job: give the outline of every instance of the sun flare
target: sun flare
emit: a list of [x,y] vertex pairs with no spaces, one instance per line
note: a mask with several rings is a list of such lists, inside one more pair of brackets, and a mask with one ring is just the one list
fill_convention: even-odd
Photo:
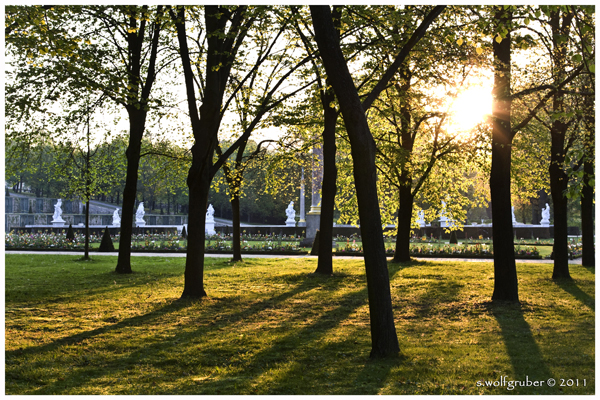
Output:
[[486,116],[492,113],[492,98],[491,89],[481,86],[478,86],[470,88],[459,94],[450,106],[451,121],[450,126],[451,130],[458,133],[467,133],[473,129],[477,124],[484,121]]

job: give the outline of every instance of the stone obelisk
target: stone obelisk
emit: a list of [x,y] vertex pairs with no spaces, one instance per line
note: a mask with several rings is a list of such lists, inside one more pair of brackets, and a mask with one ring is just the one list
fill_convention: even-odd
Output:
[[304,167],[302,167],[301,174],[300,198],[300,218],[298,223],[298,227],[306,227],[305,212],[305,188],[304,171]]
[[313,148],[312,173],[312,177],[311,181],[312,185],[311,207],[306,217],[306,234],[305,238],[301,243],[301,245],[312,245],[316,234],[316,230],[320,228],[321,202],[321,191],[323,175],[323,153],[321,144],[316,144]]

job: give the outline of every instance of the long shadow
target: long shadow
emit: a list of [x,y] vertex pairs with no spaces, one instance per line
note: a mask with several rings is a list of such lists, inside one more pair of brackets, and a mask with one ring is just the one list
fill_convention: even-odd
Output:
[[[349,373],[353,375],[353,379],[347,380],[352,382],[351,387],[344,388],[335,394],[354,395],[359,394],[374,395],[379,394],[379,390],[385,385],[388,377],[392,368],[411,361],[401,351],[398,357],[378,360],[365,360],[362,369],[357,372],[339,372],[344,374]],[[433,282],[428,286],[427,291],[411,306],[416,306],[417,310],[416,322],[424,317],[431,315],[431,309],[436,305],[455,300],[460,290],[464,285],[451,281],[442,281],[438,280]],[[390,282],[394,278],[396,274],[405,269],[426,264],[426,261],[419,261],[414,260],[404,263],[388,263],[390,275]],[[400,343],[401,350],[404,343]],[[438,295],[442,293],[441,297]]]
[[174,312],[189,306],[191,304],[178,301],[174,301],[165,305],[146,314],[128,318],[112,324],[66,337],[61,338],[40,346],[32,346],[25,349],[10,350],[5,352],[6,359],[19,356],[40,354],[44,352],[54,350],[58,347],[80,343],[85,340],[122,328],[140,326],[149,323],[153,320],[158,318],[166,314]]
[[[137,362],[151,358],[158,353],[171,350],[176,351],[178,346],[177,341],[193,341],[200,334],[215,333],[217,328],[221,329],[251,316],[290,298],[302,292],[307,291],[319,286],[326,286],[331,290],[344,282],[344,276],[339,276],[335,279],[309,275],[300,281],[292,289],[273,297],[252,303],[242,311],[223,314],[221,319],[213,326],[204,326],[192,333],[180,332],[176,334],[177,340],[169,343],[164,343],[161,338],[155,343],[138,348],[124,357],[109,362],[97,367],[88,365],[80,369],[71,371],[68,380],[72,382],[77,382],[77,386],[81,386],[87,381],[101,377],[109,373],[120,374],[131,360]],[[190,303],[176,301],[144,315],[133,317],[111,325],[56,340],[47,344],[22,350],[14,350],[6,353],[7,360],[40,354],[64,346],[76,343],[119,329],[129,329],[133,327],[146,325],[166,314],[187,307]],[[366,302],[366,288],[353,294],[343,301],[342,305],[320,317],[317,321],[301,330],[301,336],[305,337],[303,344],[317,339],[342,321],[355,309]],[[296,345],[298,340],[294,337],[287,337],[281,339],[267,350],[262,351],[254,359],[269,359],[279,356],[280,352],[292,345]],[[44,385],[34,392],[38,394],[60,393],[68,387],[64,381]],[[221,307],[217,304],[208,304],[209,308],[215,307],[214,312]],[[297,273],[289,276],[297,278]],[[390,275],[394,275],[396,271],[391,271]],[[35,368],[31,363],[28,367]]]
[[[146,324],[157,318],[169,313],[177,311],[182,308],[189,306],[191,303],[186,301],[176,300],[158,309],[152,311],[146,314],[125,319],[111,325],[104,326],[90,331],[83,332],[70,336],[58,339],[50,343],[45,344],[41,346],[34,346],[21,350],[13,350],[5,352],[6,357],[15,354],[24,355],[29,354],[33,354],[53,349],[58,346],[66,345],[80,342],[83,340],[125,327],[132,327]],[[323,280],[318,276],[309,276],[292,289],[270,299],[264,299],[251,304],[246,310],[236,314],[225,314],[221,321],[227,321],[233,323],[260,311],[272,307],[274,303],[284,301],[297,294],[311,289],[320,285]],[[297,275],[290,274],[291,277],[296,277]],[[219,307],[216,303],[213,307]],[[338,284],[342,282],[338,279]],[[331,284],[330,280],[327,284]]]
[[[89,293],[96,294],[110,293],[125,288],[133,288],[150,281],[181,276],[181,271],[170,273],[161,272],[161,273],[148,272],[129,274],[118,274],[111,270],[107,270],[104,266],[90,264],[85,266],[90,269],[99,268],[84,277],[78,277],[77,281],[73,279],[74,274],[69,273],[69,270],[59,271],[53,275],[44,276],[44,281],[33,282],[33,288],[22,286],[17,289],[12,287],[19,284],[20,279],[8,277],[6,284],[7,288],[5,298],[7,305],[12,301],[17,301],[25,303],[37,303],[43,301],[55,302],[60,301],[71,301],[80,299]],[[32,297],[34,293],[39,296]]]
[[485,305],[500,324],[501,332],[512,367],[514,375],[506,379],[525,380],[527,376],[531,380],[539,380],[544,381],[552,377],[550,370],[537,343],[534,338],[529,325],[524,318],[524,312],[522,306],[517,304],[497,302],[490,302]]
[[582,290],[577,284],[575,280],[570,280],[556,279],[552,281],[563,290],[571,295],[593,311],[595,311],[595,299],[591,296]]
[[[296,287],[277,296],[250,304],[245,310],[236,313],[222,314],[218,321],[212,321],[203,326],[193,333],[177,332],[176,339],[166,344],[160,337],[154,344],[141,347],[124,357],[109,362],[100,367],[87,367],[70,373],[69,380],[73,382],[77,382],[77,386],[81,386],[86,382],[100,377],[109,373],[120,373],[133,361],[139,362],[152,357],[158,353],[171,350],[176,351],[180,341],[191,342],[198,337],[217,330],[272,307],[276,304],[300,293],[321,285],[324,280],[317,277],[309,277],[301,281]],[[75,343],[121,328],[131,328],[148,324],[153,320],[169,312],[173,312],[191,305],[194,301],[178,300],[160,309],[141,316],[133,317],[112,325],[57,340],[48,344],[23,350],[16,350],[6,353],[7,357],[39,354],[45,351],[54,350],[58,347]],[[41,387],[34,394],[42,394],[59,393],[66,387],[64,382],[58,382]],[[221,306],[217,302],[208,305],[210,311],[206,314],[213,315],[214,311],[219,310]],[[29,366],[35,369],[35,364]]]
[[[292,350],[312,347],[311,344],[322,342],[321,347],[330,346],[325,341],[328,332],[334,329],[354,311],[368,302],[367,287],[347,295],[336,301],[339,306],[323,314],[314,322],[292,335],[287,335],[274,342],[270,347],[252,355],[253,361],[244,365],[246,371],[252,371],[253,379],[245,379],[238,387],[239,393],[251,393],[253,384],[257,378],[269,370],[269,364],[286,363],[285,355]],[[318,350],[314,348],[311,353],[294,359],[294,364],[290,367],[274,381],[269,384],[268,394],[315,394],[324,392],[338,394],[356,394],[356,387],[337,387],[325,386],[318,388],[314,386],[314,381],[306,382],[307,387],[299,389],[297,393],[291,390],[290,382],[302,381],[306,369],[315,364],[319,357]],[[364,373],[369,374],[376,370],[378,375],[377,382],[368,382],[363,389],[364,394],[376,394],[383,385],[392,367],[399,362],[399,358],[395,358],[383,360],[371,360],[367,358],[368,350],[365,350]],[[202,388],[208,392],[216,391],[221,387],[227,386],[227,376],[218,381],[204,383]],[[390,281],[401,269],[414,265],[414,263],[405,263],[401,264],[388,264]],[[361,374],[351,371],[345,371],[343,376],[330,375],[328,380],[341,382],[356,381],[348,378],[346,374],[356,374],[357,380]],[[332,277],[319,277],[326,282],[331,282]],[[295,318],[302,321],[304,315],[300,314]],[[233,373],[228,379],[234,379],[237,374]],[[320,382],[324,382],[328,379],[321,379]],[[343,280],[344,277],[337,276]]]
[[[290,351],[306,348],[312,348],[311,344],[317,343],[326,338],[328,332],[335,328],[353,312],[367,302],[367,289],[364,288],[353,292],[337,300],[339,306],[321,315],[318,319],[293,333],[286,335],[273,342],[271,346],[251,355],[253,360],[243,365],[246,378],[238,386],[238,393],[253,393],[253,383],[263,374],[276,364],[288,362],[287,355]],[[298,393],[290,392],[290,382],[297,383],[302,377],[306,368],[313,366],[319,368],[314,364],[319,357],[316,349],[310,349],[314,352],[308,353],[301,357],[294,359],[294,365],[270,384],[265,394],[300,394],[313,393],[316,389],[315,387],[298,389]],[[224,376],[219,380],[204,383],[202,389],[211,393],[227,386],[227,379],[234,379],[238,373],[234,372],[229,376]],[[304,312],[294,318],[304,320]],[[252,374],[253,378],[247,378],[248,371]],[[306,385],[314,385],[315,382],[309,381]],[[321,388],[326,392],[326,388]]]

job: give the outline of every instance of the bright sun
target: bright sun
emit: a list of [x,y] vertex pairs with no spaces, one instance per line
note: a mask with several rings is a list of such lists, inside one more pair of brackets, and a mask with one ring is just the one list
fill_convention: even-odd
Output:
[[474,86],[459,94],[450,107],[451,119],[450,126],[450,130],[456,133],[468,134],[478,123],[484,121],[486,115],[492,114],[492,100],[491,89],[480,86]]

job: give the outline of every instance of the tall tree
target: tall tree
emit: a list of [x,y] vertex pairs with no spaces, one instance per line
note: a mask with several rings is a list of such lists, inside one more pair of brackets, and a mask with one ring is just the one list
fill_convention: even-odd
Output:
[[[206,50],[201,55],[205,64],[204,71],[198,71],[200,77],[195,77],[194,68],[198,68],[199,62],[191,59],[192,53],[188,46],[186,26],[186,7],[179,6],[170,10],[171,17],[175,24],[185,81],[188,107],[194,139],[194,144],[191,149],[192,161],[187,180],[189,191],[189,218],[188,245],[182,297],[197,298],[207,296],[204,287],[204,262],[206,210],[211,182],[216,173],[226,161],[242,144],[246,143],[252,130],[247,130],[225,151],[215,160],[213,159],[218,142],[218,133],[224,113],[250,75],[242,76],[240,81],[231,82],[232,71],[236,64],[236,59],[249,30],[265,11],[264,7],[250,8],[243,6],[204,6],[203,10]],[[200,82],[201,104],[198,109],[195,82]],[[188,8],[187,12],[193,16],[198,16],[197,10]],[[255,67],[257,68],[264,59],[258,58]],[[229,88],[230,94],[226,100],[225,95]]]
[[492,208],[494,255],[494,288],[492,300],[498,300],[519,302],[518,287],[512,227],[510,185],[511,163],[511,148],[513,136],[513,131],[511,127],[511,109],[512,105],[511,92],[511,35],[510,28],[512,21],[512,11],[499,7],[494,10],[494,18],[498,32],[504,27],[506,34],[493,42],[494,74],[492,138],[492,160],[490,176],[491,204]]
[[[335,107],[335,94],[327,78],[322,76],[321,69],[316,60],[312,58],[312,70],[316,78],[320,103],[323,114],[322,142],[323,172],[321,186],[321,210],[319,226],[320,230],[319,235],[317,267],[315,273],[326,275],[333,275],[332,248],[335,199],[337,187],[336,148],[336,126],[339,112]],[[304,33],[303,29],[310,30],[309,24],[304,24],[304,28],[296,21],[296,31],[300,37],[308,54],[315,53],[312,43]],[[332,15],[338,38],[340,37],[342,6],[334,6]],[[296,15],[300,15],[296,9]]]
[[[129,143],[125,153],[127,160],[127,167],[126,180],[123,195],[123,203],[118,258],[115,271],[119,273],[131,273],[131,240],[141,146],[147,119],[152,88],[156,80],[159,39],[164,24],[163,17],[164,10],[162,6],[157,7],[152,24],[149,28],[147,22],[151,16],[147,6],[138,7],[131,6],[124,8],[123,13],[129,19],[125,25],[117,26],[116,30],[126,38],[126,47],[116,46],[120,53],[127,56],[124,60],[126,67],[126,73],[123,78],[127,88],[125,98],[113,97],[115,101],[124,105],[129,117]],[[104,23],[108,28],[115,29],[113,19],[104,19]]]
[[[418,198],[428,204],[427,213],[431,219],[436,218],[443,200],[454,210],[450,213],[456,222],[450,229],[457,228],[463,212],[464,201],[467,197],[462,189],[467,178],[467,168],[477,152],[479,139],[474,126],[471,133],[462,128],[452,127],[452,98],[469,89],[471,76],[476,74],[483,61],[483,56],[477,54],[474,47],[448,43],[448,36],[460,37],[461,42],[466,35],[460,28],[468,20],[461,7],[444,14],[445,19],[428,31],[428,40],[419,42],[375,105],[376,112],[370,116],[378,121],[371,126],[378,148],[378,167],[381,175],[380,196],[388,210],[384,215],[385,222],[397,224],[395,262],[410,261],[410,236],[416,215],[412,206]],[[391,38],[374,45],[374,58],[383,64],[388,60],[414,28],[409,24],[403,25],[397,16],[373,27],[379,35]],[[434,179],[437,164],[445,162],[444,179]],[[424,193],[435,194],[431,199],[423,198]],[[426,190],[428,186],[436,186],[438,190]],[[390,214],[397,212],[397,220]]]
[[[75,196],[81,199],[85,204],[85,229],[84,252],[83,260],[89,260],[90,240],[90,201],[93,196],[98,196],[107,193],[109,189],[119,178],[115,173],[118,169],[116,164],[121,160],[114,160],[116,147],[106,142],[108,135],[106,129],[102,122],[94,121],[94,117],[98,118],[98,112],[105,98],[101,96],[92,103],[88,98],[84,109],[78,110],[69,115],[66,127],[62,131],[61,141],[57,145],[57,156],[55,160],[60,177],[66,184],[66,190],[62,193],[71,198]],[[100,138],[105,142],[98,144],[92,143]],[[82,129],[83,133],[77,133],[78,128]]]
[[[231,200],[233,232],[233,261],[241,260],[240,198],[244,172],[249,162],[263,154],[263,145],[276,141],[271,139],[262,140],[250,153],[246,154],[249,138],[254,131],[261,126],[265,127],[268,123],[267,118],[277,108],[310,86],[312,82],[300,84],[293,88],[282,91],[283,86],[296,71],[313,58],[313,54],[309,54],[303,57],[297,57],[295,49],[291,44],[289,38],[285,43],[281,43],[280,37],[285,33],[288,17],[283,9],[272,9],[273,17],[280,17],[282,20],[275,35],[272,28],[277,25],[277,20],[266,15],[255,23],[254,29],[249,33],[250,40],[256,44],[251,50],[257,61],[245,68],[248,72],[245,77],[241,76],[244,68],[237,68],[235,80],[248,82],[235,91],[235,103],[239,129],[243,133],[239,136],[245,139],[236,143],[237,147],[235,159],[230,162],[225,162],[223,166]],[[223,157],[223,150],[220,142],[216,148],[218,157]],[[284,51],[276,51],[276,47],[283,47]]]
[[169,56],[159,57],[160,38],[165,24],[163,6],[42,6],[24,7],[12,6],[10,12],[7,41],[35,68],[20,68],[15,72],[17,85],[29,86],[26,92],[18,90],[19,86],[9,89],[11,103],[24,112],[16,116],[22,120],[25,113],[36,109],[44,111],[58,98],[70,95],[75,98],[79,90],[85,90],[92,94],[104,94],[115,103],[125,108],[129,118],[129,141],[125,156],[128,161],[126,181],[123,196],[123,210],[119,252],[116,271],[122,273],[131,273],[130,254],[131,238],[141,142],[145,129],[149,110],[160,102],[155,98],[151,98],[152,90],[160,68],[170,63]]
[[[579,124],[582,119],[578,114],[569,109],[566,88],[555,91],[553,95],[550,133],[551,139],[550,182],[551,192],[554,208],[554,245],[553,250],[554,260],[553,279],[571,279],[568,263],[568,256],[567,195],[569,183],[567,156],[578,137],[578,129],[572,129],[569,136],[570,127]],[[573,27],[576,13],[586,13],[581,8],[571,7],[555,7],[547,11],[551,33],[551,53],[554,85],[557,86],[567,78],[570,61],[576,58],[578,62],[583,59],[584,53],[569,57],[569,51],[578,47],[576,43],[571,43],[572,37],[576,37]],[[592,113],[583,101],[583,118],[589,125],[590,119],[586,116]],[[584,150],[589,150],[589,145],[585,145],[586,139],[581,136]],[[583,188],[589,198],[589,191],[584,184]],[[589,92],[584,86],[580,92]],[[585,155],[589,157],[588,152],[584,151]],[[591,75],[588,67],[587,75]]]
[[[554,244],[553,248],[554,264],[553,279],[562,278],[571,279],[568,266],[567,219],[567,199],[565,195],[569,180],[563,167],[566,155],[565,142],[567,131],[570,123],[557,115],[565,112],[564,103],[565,94],[561,89],[553,95],[552,104],[553,111],[557,116],[553,120],[550,132],[551,140],[550,180],[551,192],[554,208]],[[553,57],[555,84],[561,81],[566,75],[567,38],[570,32],[570,26],[574,15],[569,10],[565,13],[560,10],[550,12],[550,24],[552,31]]]
[[376,184],[377,174],[375,164],[375,145],[359,98],[347,65],[339,46],[339,40],[332,21],[331,11],[328,6],[310,6],[315,32],[315,36],[326,71],[338,99],[346,128],[352,144],[352,154],[354,165],[354,171],[361,223],[369,301],[372,346],[371,357],[382,357],[399,353],[399,347],[394,322],[386,258],[382,233]]
[[369,299],[372,345],[371,357],[383,357],[398,353],[399,347],[393,317],[389,284],[389,277],[383,239],[377,194],[377,173],[375,163],[375,144],[366,119],[365,111],[378,96],[401,65],[414,45],[424,34],[431,23],[442,11],[444,7],[436,7],[429,13],[362,104],[339,45],[339,38],[334,27],[330,8],[326,6],[310,6],[315,33],[315,37],[326,72],[337,97],[351,144],[354,167],[354,175],[361,223]]
[[[493,227],[494,267],[495,279],[492,300],[519,302],[512,225],[510,176],[511,172],[511,153],[513,141],[516,134],[525,128],[557,91],[559,91],[576,77],[583,67],[579,66],[568,75],[550,85],[538,85],[512,94],[511,85],[511,37],[514,30],[513,13],[515,7],[492,7],[495,37],[493,42],[494,70],[492,145],[492,162],[490,176],[490,184]],[[511,119],[514,115],[512,111],[513,100],[519,99],[535,92],[544,92],[532,107],[527,107],[527,111],[519,122],[512,123]],[[527,20],[530,9],[525,12]]]
[[582,178],[583,186],[581,193],[582,246],[582,265],[595,267],[594,222],[595,218],[594,207],[594,183],[595,175],[594,171],[595,159],[595,106],[594,102],[595,88],[595,72],[594,65],[595,59],[594,42],[595,30],[593,14],[594,8],[583,8],[583,13],[575,13],[575,25],[579,42],[581,57],[586,66],[584,71],[587,78],[585,88],[589,90],[590,94],[584,98],[584,125],[585,129],[584,150],[581,162],[583,162],[583,174]]

